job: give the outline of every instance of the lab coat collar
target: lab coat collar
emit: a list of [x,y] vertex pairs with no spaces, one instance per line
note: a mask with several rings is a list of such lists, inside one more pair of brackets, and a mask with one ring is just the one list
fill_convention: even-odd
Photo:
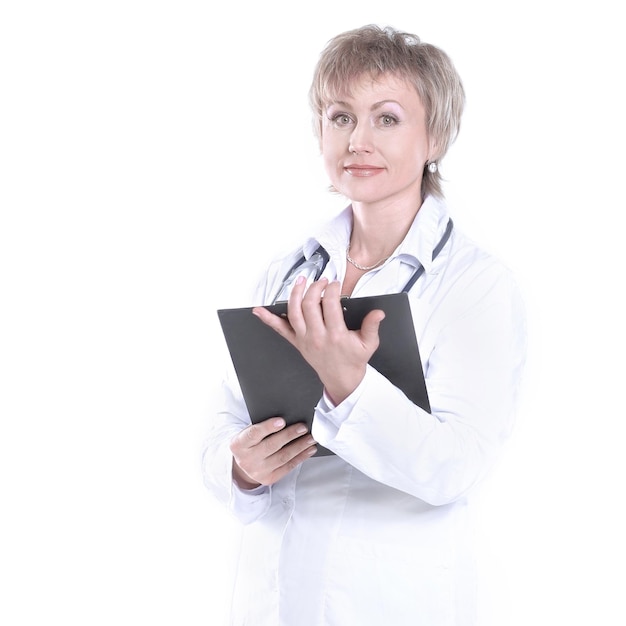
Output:
[[447,207],[444,201],[428,195],[419,210],[407,235],[398,248],[395,254],[399,256],[405,261],[412,264],[421,264],[427,274],[433,273],[433,252],[444,234],[449,217]]
[[[444,201],[428,195],[419,210],[405,238],[394,252],[389,259],[400,257],[404,261],[416,267],[421,263],[426,273],[433,273],[432,255],[445,230],[448,219],[448,210]],[[351,233],[353,220],[352,207],[350,204],[314,236],[308,239],[303,246],[303,255],[307,260],[321,244],[332,258],[340,258],[344,257]]]

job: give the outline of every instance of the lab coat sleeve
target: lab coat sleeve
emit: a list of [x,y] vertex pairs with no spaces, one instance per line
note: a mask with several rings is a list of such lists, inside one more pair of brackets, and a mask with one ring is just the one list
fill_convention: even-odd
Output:
[[526,337],[524,308],[516,285],[510,273],[491,266],[464,284],[455,285],[431,323],[437,324],[436,340],[425,362],[426,381],[431,407],[430,414],[415,405],[395,386],[369,365],[361,384],[349,398],[335,408],[321,400],[315,412],[312,434],[317,441],[375,480],[413,495],[433,505],[447,504],[461,497],[486,474],[496,459],[499,449],[512,428],[518,384],[525,356]]
[[225,378],[222,387],[222,405],[213,421],[204,445],[202,457],[202,468],[204,483],[211,493],[240,521],[245,524],[252,523],[261,517],[269,510],[271,503],[271,487],[263,486],[249,491],[240,489],[234,482],[232,476],[232,468],[233,458],[230,449],[230,443],[233,437],[251,423],[238,385],[232,374]]
[[[272,499],[272,486],[265,486],[249,491],[240,489],[234,482],[232,476],[232,467],[233,459],[229,444],[237,434],[252,423],[232,364],[228,364],[227,370],[223,377],[219,407],[211,421],[208,435],[204,443],[202,458],[202,469],[204,484],[214,496],[219,501],[238,519],[245,524],[251,523],[265,515],[270,508]],[[277,288],[284,263],[276,261],[271,265],[258,284],[251,304],[258,304],[271,300],[272,294]]]

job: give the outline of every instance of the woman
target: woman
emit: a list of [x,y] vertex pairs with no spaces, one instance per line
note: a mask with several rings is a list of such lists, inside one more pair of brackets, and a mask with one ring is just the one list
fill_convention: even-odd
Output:
[[[320,56],[310,93],[324,163],[333,188],[350,200],[349,206],[324,229],[290,256],[271,265],[255,304],[269,304],[279,296],[288,297],[289,323],[260,306],[253,310],[260,319],[294,344],[319,375],[324,387],[309,434],[302,423],[286,427],[280,415],[252,427],[235,379],[225,384],[223,405],[204,454],[206,484],[245,525],[233,605],[233,624],[301,626],[407,624],[475,624],[475,575],[469,539],[468,503],[472,489],[486,475],[512,425],[516,389],[524,357],[524,317],[518,291],[509,271],[453,227],[443,197],[437,165],[456,136],[464,102],[463,86],[447,54],[412,35],[370,25],[335,37]],[[367,363],[378,344],[378,326],[384,322],[381,310],[369,313],[360,331],[346,330],[339,298],[401,292],[407,284],[432,412],[421,410]],[[320,278],[311,283],[302,276],[285,282],[285,276],[298,258],[310,259],[321,244],[330,256]],[[317,443],[336,454],[313,457]]]

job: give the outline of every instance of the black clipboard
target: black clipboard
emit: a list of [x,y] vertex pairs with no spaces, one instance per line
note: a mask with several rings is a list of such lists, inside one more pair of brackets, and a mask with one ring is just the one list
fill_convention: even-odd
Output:
[[[316,373],[290,343],[252,314],[252,307],[221,309],[217,311],[220,323],[251,419],[253,423],[277,416],[283,417],[288,425],[303,421],[311,428],[315,408],[323,392],[323,387]],[[367,312],[381,308],[386,314],[379,328],[380,346],[368,362],[403,392],[414,403],[430,413],[430,407],[407,293],[401,293],[342,299],[347,328],[358,330]],[[287,303],[279,303],[264,307],[278,315],[286,315]],[[318,445],[317,456],[332,454],[330,450]]]

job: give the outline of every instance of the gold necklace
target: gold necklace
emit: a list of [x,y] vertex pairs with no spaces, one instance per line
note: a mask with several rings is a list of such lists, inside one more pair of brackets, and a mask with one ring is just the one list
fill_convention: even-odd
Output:
[[387,260],[390,256],[383,258],[374,264],[370,266],[364,266],[359,264],[352,259],[349,254],[350,246],[349,242],[346,252],[346,258],[348,262],[358,269],[362,271],[368,271],[375,268],[380,265]]

